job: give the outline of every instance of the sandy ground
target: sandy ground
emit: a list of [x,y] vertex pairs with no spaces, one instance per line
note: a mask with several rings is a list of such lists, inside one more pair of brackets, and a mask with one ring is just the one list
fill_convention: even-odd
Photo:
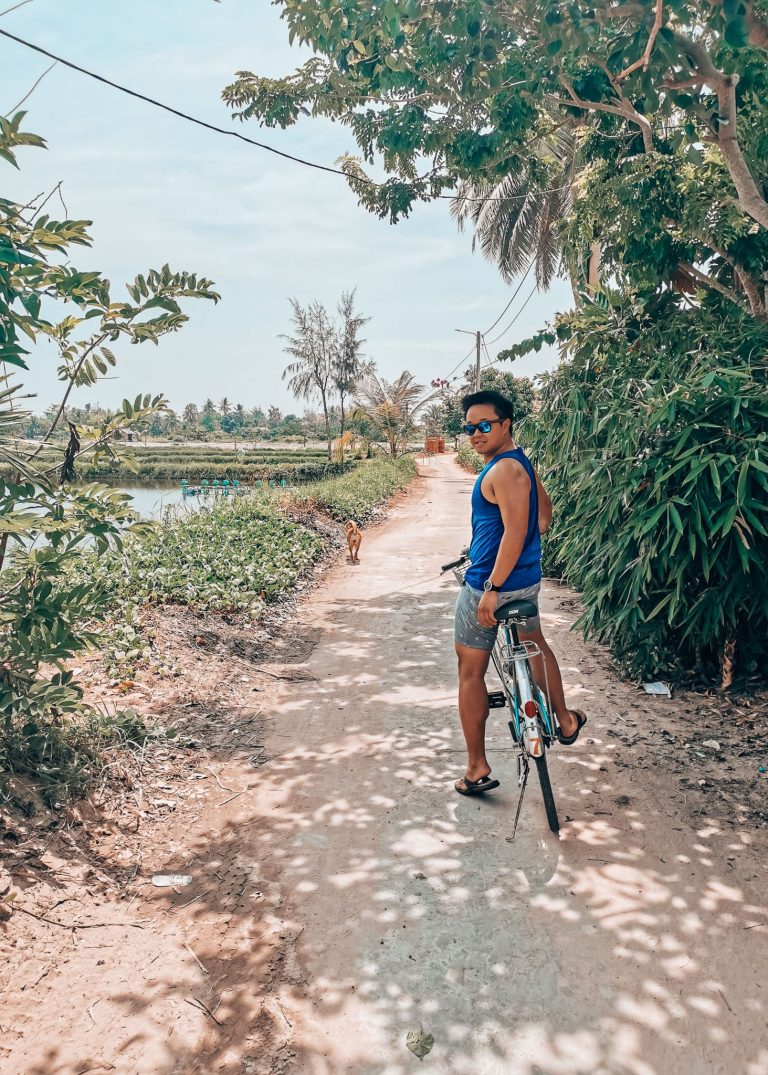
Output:
[[[259,1075],[399,1075],[422,1069],[445,1075],[473,1070],[502,1075],[768,1075],[766,902],[764,804],[765,776],[759,775],[753,716],[743,717],[744,756],[708,746],[724,715],[701,700],[649,699],[615,676],[602,650],[569,632],[577,599],[567,590],[549,586],[542,604],[544,629],[561,661],[568,697],[590,714],[578,745],[552,752],[550,770],[563,824],[559,838],[549,833],[536,783],[529,786],[518,836],[509,842],[517,791],[509,736],[500,716],[490,726],[491,761],[503,788],[482,802],[451,791],[464,759],[455,708],[451,578],[437,579],[438,566],[467,540],[470,481],[450,459],[437,457],[383,526],[365,536],[359,568],[341,563],[297,613],[282,650],[266,655],[180,617],[178,633],[195,631],[208,655],[178,692],[172,717],[203,745],[156,752],[150,789],[126,797],[124,815],[107,824],[95,817],[50,842],[39,828],[25,868],[12,873],[20,909],[1,922],[0,1071],[9,1075],[187,1075],[220,1072]],[[423,1062],[406,1049],[406,1034],[422,1029],[435,1043]],[[192,883],[168,889],[153,886],[152,873],[190,874]]]

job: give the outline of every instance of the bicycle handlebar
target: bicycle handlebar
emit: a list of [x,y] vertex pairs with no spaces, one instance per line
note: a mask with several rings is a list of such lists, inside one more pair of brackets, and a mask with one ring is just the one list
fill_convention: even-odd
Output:
[[443,573],[454,569],[466,563],[468,559],[466,552],[462,552],[459,558],[446,564],[442,565],[441,570]]

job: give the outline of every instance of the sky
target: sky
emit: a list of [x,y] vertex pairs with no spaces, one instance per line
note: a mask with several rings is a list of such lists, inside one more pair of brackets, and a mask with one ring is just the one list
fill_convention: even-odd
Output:
[[[93,220],[93,248],[76,250],[72,260],[79,269],[103,271],[120,297],[122,283],[163,263],[209,277],[223,297],[218,305],[197,301],[187,303],[188,325],[158,345],[119,345],[116,377],[73,396],[71,402],[114,405],[141,392],[163,393],[177,410],[208,397],[302,413],[305,405],[293,400],[281,376],[287,361],[280,336],[291,329],[289,297],[334,308],[342,291],[357,287],[358,309],[371,318],[365,330],[365,352],[390,381],[407,368],[423,384],[450,374],[474,344],[455,329],[485,331],[505,308],[514,288],[504,283],[493,265],[471,250],[471,234],[458,232],[445,201],[417,206],[409,218],[394,226],[362,209],[343,178],[304,167],[185,122],[57,64],[28,99],[25,128],[45,137],[49,148],[19,151],[20,172],[0,160],[3,197],[23,203],[61,181],[69,217]],[[311,160],[331,166],[341,153],[356,150],[350,130],[327,120],[307,118],[285,131],[233,120],[220,94],[239,69],[280,77],[302,63],[303,53],[288,45],[286,26],[269,0],[65,0],[35,0],[0,18],[0,27],[84,67],[181,110]],[[0,36],[0,113],[13,108],[50,63],[44,57]],[[565,282],[557,282],[548,293],[537,293],[491,354],[531,335],[570,302]],[[29,406],[38,412],[57,398],[56,354],[46,341],[35,348],[23,384],[38,397]],[[544,351],[506,367],[529,376],[554,366],[557,355]],[[490,338],[505,328],[531,290],[527,281]],[[13,0],[0,0],[0,10],[12,6]],[[65,216],[60,204],[51,214]]]

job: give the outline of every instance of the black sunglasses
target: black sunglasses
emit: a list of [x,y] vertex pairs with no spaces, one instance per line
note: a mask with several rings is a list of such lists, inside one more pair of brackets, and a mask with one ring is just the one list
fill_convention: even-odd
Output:
[[463,427],[464,433],[468,436],[472,436],[477,431],[487,435],[491,430],[492,424],[502,422],[506,419],[500,419],[489,420],[485,419],[475,424],[471,423],[466,423]]

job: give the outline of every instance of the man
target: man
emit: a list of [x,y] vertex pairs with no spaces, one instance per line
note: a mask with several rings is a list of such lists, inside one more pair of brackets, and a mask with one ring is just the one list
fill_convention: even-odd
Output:
[[[552,514],[551,502],[527,457],[512,439],[513,404],[496,391],[482,391],[465,396],[461,402],[466,422],[464,429],[473,447],[486,461],[472,493],[472,541],[469,554],[471,563],[456,605],[455,642],[459,672],[459,709],[468,755],[466,773],[454,786],[463,795],[483,793],[500,786],[490,775],[491,769],[485,754],[485,728],[489,710],[485,676],[498,629],[494,613],[498,605],[513,599],[528,600],[537,605],[541,579],[541,533],[548,527]],[[587,719],[580,711],[567,709],[559,666],[543,636],[538,617],[519,633],[521,639],[534,641],[542,653],[531,660],[534,676],[541,686],[548,682],[550,702],[559,722],[558,740],[567,746],[575,742]]]

